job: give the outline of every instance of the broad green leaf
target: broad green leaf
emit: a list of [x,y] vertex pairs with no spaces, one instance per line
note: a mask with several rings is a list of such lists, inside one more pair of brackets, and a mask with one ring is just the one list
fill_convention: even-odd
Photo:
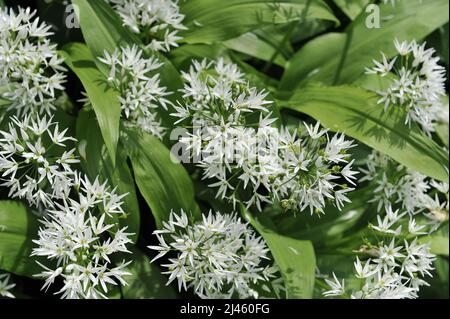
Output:
[[5,4],[3,0],[0,0],[0,8],[6,7],[5,6]]
[[405,113],[399,108],[390,108],[388,112],[384,112],[384,108],[377,104],[377,96],[373,93],[354,87],[341,86],[339,87],[309,87],[296,91],[289,102],[280,102],[279,106],[307,114],[321,122],[324,126],[334,131],[342,132],[383,153],[409,168],[441,181],[448,181],[448,156],[445,151],[429,138],[423,134],[419,128],[414,125],[409,126],[405,124]]
[[445,256],[449,257],[449,238],[448,236],[438,235],[432,235],[430,236],[421,238],[421,242],[425,243],[426,242],[430,243],[430,252],[437,255]]
[[[224,42],[225,47],[230,49],[259,59],[265,61],[269,61],[274,53],[275,49],[272,45],[258,38],[256,34],[250,32],[242,35],[236,38],[228,40]],[[282,55],[278,54],[274,62],[276,64],[283,67],[286,61]]]
[[17,275],[31,277],[35,274],[39,273],[41,269],[34,259],[29,257],[35,244],[31,240],[37,238],[39,224],[36,216],[29,212],[26,206],[18,201],[0,201],[0,268]]
[[278,1],[268,0],[191,0],[184,2],[180,2],[181,11],[186,17],[183,23],[189,29],[181,33],[186,43],[208,43],[217,42],[234,38],[265,25],[282,24],[292,21],[299,20],[303,17],[305,8],[307,8],[306,18],[310,18],[323,19],[338,22],[327,5],[322,0],[282,0]]
[[264,239],[268,246],[275,261],[279,268],[285,283],[286,291],[286,297],[289,299],[309,299],[313,297],[316,263],[314,249],[311,242],[287,237],[275,232],[273,229],[266,226],[269,222],[262,215],[254,216],[243,209],[243,216],[248,219],[253,226]]
[[158,228],[162,226],[162,221],[167,220],[171,210],[178,212],[182,209],[187,213],[191,213],[198,218],[199,211],[194,196],[194,190],[192,182],[185,168],[179,163],[174,163],[169,149],[166,148],[162,142],[155,137],[143,132],[136,128],[128,127],[122,128],[126,134],[123,141],[126,146],[132,165],[136,182],[140,191],[151,209]]
[[448,259],[449,253],[449,227],[447,222],[435,232],[428,236],[424,236],[419,239],[421,243],[430,243],[430,249],[431,253],[442,256],[446,256]]
[[445,96],[443,100],[441,117],[437,122],[435,126],[436,133],[444,145],[448,148],[449,146],[449,97]]
[[170,58],[173,63],[179,68],[183,68],[188,69],[192,58],[193,59],[201,60],[205,58],[212,60],[219,57],[223,57],[227,56],[227,48],[220,44],[214,43],[216,44],[186,44],[174,49],[170,53]]
[[352,20],[354,20],[366,7],[371,1],[369,0],[334,0],[334,2],[338,5],[340,9],[344,11],[347,16]]
[[133,255],[125,255],[126,260],[132,260],[132,264],[123,269],[131,274],[130,276],[126,276],[127,285],[121,288],[123,297],[125,299],[172,299],[176,298],[176,294],[172,287],[166,285],[167,278],[164,278],[159,269],[155,264],[151,264],[149,258],[139,250],[135,248],[130,249]]
[[[122,27],[122,21],[108,4],[106,1],[92,0],[72,0],[72,3],[78,7],[79,19],[82,32],[87,45],[91,49],[93,57],[98,57],[103,56],[105,50],[111,53],[117,48],[122,45],[133,44],[137,44],[139,40],[136,35],[126,28]],[[104,70],[104,66],[95,59],[100,68]]]
[[81,81],[92,105],[98,120],[102,135],[109,153],[113,166],[115,165],[117,145],[119,137],[119,125],[121,109],[117,93],[108,87],[107,80],[97,68],[92,55],[88,48],[84,44],[76,43],[72,43],[65,46],[60,53],[65,58],[65,62],[78,77]]
[[128,194],[124,199],[124,210],[126,213],[126,218],[122,217],[118,217],[118,221],[121,227],[128,227],[127,232],[135,234],[130,236],[135,243],[139,235],[140,221],[140,212],[133,177],[127,162],[127,154],[124,145],[119,142],[117,152],[117,159],[115,167],[108,154],[103,140],[102,139],[99,127],[93,112],[84,110],[79,113],[77,123],[77,138],[79,142],[79,148],[81,156],[81,165],[91,180],[95,180],[98,176],[102,182],[106,180],[111,187],[116,189],[118,194]]
[[[439,122],[436,126],[436,132],[439,137],[444,144],[448,149],[449,146],[449,139],[450,141],[449,134],[449,124],[444,122]],[[448,108],[448,103],[446,107]],[[448,115],[448,110],[447,113]]]
[[394,8],[391,4],[381,5],[381,29],[367,29],[366,22],[367,15],[364,11],[357,19],[350,24],[345,33],[339,34],[326,34],[311,41],[298,51],[288,63],[280,85],[281,91],[288,91],[312,81],[321,82],[328,85],[337,84],[351,83],[360,77],[364,72],[365,68],[372,65],[372,59],[380,59],[380,50],[388,56],[394,55],[396,51],[392,41],[396,38],[403,40],[420,40],[448,21],[449,0],[427,0],[419,1],[413,0],[411,1],[398,1]]

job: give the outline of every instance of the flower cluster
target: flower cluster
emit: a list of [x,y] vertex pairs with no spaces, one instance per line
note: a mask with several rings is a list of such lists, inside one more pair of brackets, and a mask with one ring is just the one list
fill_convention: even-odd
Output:
[[[264,202],[269,203],[279,200],[284,208],[298,211],[302,211],[309,207],[311,212],[322,212],[327,201],[334,201],[339,208],[345,203],[349,201],[345,194],[353,189],[339,181],[343,178],[353,184],[355,172],[350,169],[354,161],[349,161],[348,149],[355,145],[342,134],[336,134],[331,138],[326,130],[321,130],[320,125],[300,127],[294,132],[284,128],[280,130],[272,126],[273,122],[269,108],[272,102],[266,100],[267,94],[249,85],[236,65],[220,59],[214,62],[195,61],[188,72],[182,74],[186,84],[182,90],[184,101],[175,107],[175,113],[170,114],[178,119],[177,123],[184,123],[194,129],[179,140],[186,146],[188,156],[198,162],[203,171],[203,178],[217,180],[209,186],[219,187],[217,197],[227,198],[235,203],[239,200],[245,202],[247,206],[255,205],[260,211]],[[246,198],[244,194],[249,184],[252,189],[252,194]]]
[[109,285],[127,284],[123,277],[129,274],[123,269],[129,264],[124,261],[118,266],[114,267],[111,258],[114,254],[129,252],[126,246],[131,241],[125,227],[120,229],[117,223],[112,221],[114,216],[123,215],[122,200],[125,195],[118,195],[105,184],[101,184],[97,179],[92,183],[86,178],[79,178],[79,185],[74,186],[78,193],[78,199],[65,199],[62,204],[57,204],[42,221],[43,225],[39,230],[37,240],[32,240],[39,246],[33,250],[32,256],[43,256],[56,261],[56,266],[52,269],[40,264],[44,270],[36,276],[46,279],[42,289],[47,288],[54,283],[56,278],[62,278],[63,286],[57,293],[62,294],[62,298],[106,298]]
[[[408,230],[402,231],[403,216],[407,213],[400,214],[398,210],[394,211],[389,207],[384,217],[378,216],[378,226],[370,226],[376,233],[375,237],[380,239],[375,245],[368,241],[367,245],[362,246],[358,253],[370,256],[364,263],[357,257],[355,264],[356,276],[360,281],[360,288],[351,292],[350,297],[354,299],[406,299],[417,298],[420,287],[428,284],[423,278],[432,276],[434,256],[430,252],[429,243],[423,244],[415,236],[424,234],[421,229],[425,226],[417,225],[414,219],[409,219]],[[325,292],[324,296],[341,296],[346,294],[345,283],[341,281],[333,274],[334,280],[325,279],[331,289]]]
[[411,215],[422,213],[428,218],[433,231],[449,218],[449,184],[431,179],[417,172],[410,170],[403,166],[398,164],[385,155],[375,151],[373,151],[369,156],[366,163],[366,168],[359,169],[364,175],[359,181],[368,181],[374,185],[373,196],[372,202],[378,203],[378,211],[397,205]]
[[279,152],[274,156],[268,156],[259,162],[263,164],[260,168],[263,180],[262,184],[267,188],[275,199],[281,199],[281,205],[286,209],[301,211],[309,208],[311,214],[316,213],[323,213],[327,201],[333,202],[339,210],[346,202],[350,202],[346,194],[354,189],[341,180],[354,185],[355,176],[358,172],[352,170],[353,161],[349,160],[348,150],[354,146],[352,141],[346,140],[344,134],[335,134],[332,138],[328,135],[327,130],[321,130],[319,121],[315,126],[301,125],[292,135],[287,128],[280,133]]
[[16,117],[11,118],[8,131],[0,131],[0,169],[2,185],[9,188],[9,197],[25,199],[33,206],[40,208],[53,207],[55,199],[62,199],[68,197],[72,187],[75,173],[71,165],[80,162],[75,156],[75,149],[68,149],[68,143],[76,140],[71,137],[66,136],[67,129],[60,131],[58,123],[44,116],[40,119],[35,119],[28,115],[20,120]]
[[5,273],[0,273],[0,297],[11,298],[15,298],[15,297],[10,291],[11,289],[15,287],[15,285],[14,283],[10,283],[10,275]]
[[127,273],[122,269],[127,265],[124,261],[120,266],[111,267],[110,255],[119,252],[127,252],[126,244],[131,242],[124,228],[120,230],[113,217],[125,215],[122,206],[122,200],[125,195],[118,195],[105,184],[101,184],[97,178],[92,184],[86,177],[82,177],[72,166],[80,161],[75,156],[75,149],[68,149],[68,142],[76,140],[66,135],[67,129],[60,131],[58,123],[44,117],[40,119],[24,115],[22,121],[14,116],[9,123],[9,131],[0,131],[0,170],[3,182],[1,185],[10,188],[9,196],[15,198],[25,198],[31,206],[38,208],[43,215],[43,226],[39,231],[39,239],[34,241],[39,247],[34,249],[32,255],[45,256],[49,259],[56,259],[56,269],[53,270],[41,264],[45,269],[39,276],[46,279],[44,286],[48,288],[58,276],[63,278],[64,286],[59,292],[65,298],[92,298],[105,297],[110,284],[116,285],[116,280],[122,284],[126,284],[123,277]]
[[131,29],[135,33],[139,34],[149,49],[157,51],[169,52],[172,47],[178,47],[178,41],[182,39],[178,34],[178,31],[187,29],[182,23],[185,17],[179,11],[178,1],[174,0],[108,0],[122,19],[124,25]]
[[164,228],[154,232],[159,241],[159,246],[149,246],[150,249],[156,250],[158,254],[151,262],[169,254],[168,263],[162,266],[168,269],[164,273],[170,275],[168,284],[177,279],[179,290],[193,288],[196,294],[203,298],[230,298],[234,296],[241,298],[258,298],[258,293],[255,289],[256,284],[270,281],[277,270],[272,266],[262,266],[263,260],[268,259],[268,249],[264,241],[245,223],[235,215],[224,215],[211,212],[207,215],[203,215],[203,220],[195,223],[189,221],[187,216],[182,210],[180,216],[172,212],[169,221],[163,223]]
[[431,48],[427,49],[425,43],[420,45],[414,41],[410,42],[400,42],[395,39],[394,44],[397,51],[398,55],[389,60],[383,52],[382,55],[382,62],[374,61],[375,67],[367,69],[367,73],[380,75],[389,79],[389,86],[385,89],[377,93],[381,96],[379,103],[384,105],[385,111],[392,105],[406,109],[407,114],[405,121],[408,125],[412,122],[417,122],[428,135],[435,130],[434,124],[443,108],[442,99],[445,95],[445,91],[446,71],[444,67],[439,65],[439,57],[435,57],[435,50]]
[[390,4],[395,7],[397,0],[383,0],[384,4],[392,3]]
[[48,36],[52,34],[49,26],[44,23],[40,23],[35,11],[19,8],[17,13],[12,9],[0,9],[0,86],[3,90],[0,94],[9,101],[8,110],[14,110],[18,115],[33,112],[41,113],[45,112],[49,113],[54,108],[53,104],[56,98],[56,92],[64,89],[63,85],[65,78],[62,58],[57,56],[56,45],[51,44]]
[[162,138],[164,130],[156,112],[156,108],[163,107],[165,110],[170,102],[165,97],[171,94],[160,83],[159,74],[150,75],[148,74],[159,69],[163,64],[153,57],[148,59],[143,56],[143,52],[136,45],[119,48],[111,54],[105,51],[105,56],[98,59],[110,68],[109,71],[108,83],[120,93],[120,101],[123,114],[124,117],[145,131]]

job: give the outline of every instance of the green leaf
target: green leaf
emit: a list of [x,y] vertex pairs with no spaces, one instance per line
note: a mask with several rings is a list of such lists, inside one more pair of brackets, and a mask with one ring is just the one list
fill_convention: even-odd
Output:
[[157,138],[139,130],[140,129],[129,127],[122,128],[128,136],[124,137],[124,143],[127,147],[128,154],[131,160],[136,182],[140,191],[151,209],[158,228],[162,227],[162,221],[168,220],[171,210],[178,212],[182,209],[187,213],[191,212],[197,218],[200,213],[194,197],[194,190],[192,182],[185,168],[179,163],[174,163],[172,159],[170,151]]
[[124,210],[126,214],[126,218],[118,217],[118,222],[121,227],[128,227],[127,231],[135,234],[130,237],[135,243],[138,237],[140,226],[140,213],[133,176],[127,162],[127,154],[124,146],[119,142],[117,153],[117,162],[115,166],[108,155],[105,145],[101,137],[100,128],[92,111],[81,111],[77,120],[77,138],[79,142],[79,148],[81,156],[81,165],[91,180],[95,180],[98,176],[102,182],[107,180],[111,187],[115,188],[118,193],[127,195],[124,199]]
[[442,256],[449,257],[449,226],[447,222],[435,232],[428,236],[421,237],[419,240],[422,243],[430,243],[430,249],[431,253]]
[[359,78],[364,73],[365,68],[372,65],[372,59],[380,59],[380,50],[388,56],[393,56],[396,52],[392,41],[396,38],[403,40],[420,40],[448,21],[449,2],[445,0],[424,0],[422,1],[399,1],[395,7],[390,4],[380,5],[382,21],[380,29],[369,29],[366,25],[366,13],[361,14],[354,22],[350,24],[345,33],[340,34],[332,33],[317,38],[311,41],[298,51],[288,63],[280,85],[281,91],[288,91],[312,81],[321,82],[328,85],[350,83]]
[[384,112],[384,108],[377,104],[377,96],[373,93],[357,88],[342,86],[340,87],[309,87],[296,91],[289,102],[280,102],[280,106],[306,114],[321,122],[324,126],[334,131],[340,131],[391,157],[398,162],[414,170],[441,181],[448,181],[448,154],[433,141],[422,133],[416,125],[405,126],[405,113],[399,108],[390,108],[389,112]]
[[[165,284],[167,280],[161,273],[158,267],[150,262],[150,259],[137,248],[131,248],[132,255],[132,263],[123,270],[129,272],[130,272],[132,276],[126,276],[127,285],[121,288],[123,297],[126,299],[172,299],[176,298],[176,294],[172,287]],[[126,255],[126,260],[130,260],[130,255]]]
[[38,231],[38,221],[36,216],[30,213],[25,205],[19,202],[13,201],[0,201],[0,268],[17,275],[31,277],[35,274],[39,273],[41,269],[34,259],[29,257],[35,244],[31,240],[37,237]]
[[194,58],[198,60],[201,60],[205,58],[213,60],[219,57],[223,57],[227,56],[227,48],[220,44],[214,43],[216,44],[186,44],[174,49],[170,53],[170,58],[172,62],[176,66],[181,69],[184,67],[189,69],[190,60]]
[[5,6],[4,1],[2,0],[0,0],[0,8],[6,7]]
[[[272,45],[260,39],[256,34],[250,32],[242,35],[241,36],[224,42],[225,47],[226,47],[237,52],[243,53],[252,57],[254,57],[264,61],[269,61],[274,53],[275,49]],[[284,57],[279,54],[274,61],[274,63],[284,68],[286,61]]]
[[365,8],[370,2],[370,0],[334,0],[334,2],[338,5],[340,9],[344,11],[347,16],[352,20],[354,20]]
[[312,243],[309,241],[300,240],[284,236],[275,232],[270,228],[266,226],[270,223],[263,215],[253,216],[242,208],[244,217],[251,223],[266,242],[276,263],[280,269],[286,288],[286,295],[288,299],[309,299],[313,297],[315,277],[315,270],[316,266],[314,249]]
[[449,257],[449,238],[448,236],[438,235],[432,235],[430,236],[421,238],[421,242],[425,243],[428,242],[430,243],[430,252],[437,255],[445,256]]
[[[144,47],[137,36],[128,29],[122,26],[122,21],[109,4],[104,1],[94,0],[72,0],[72,3],[79,6],[80,23],[81,29],[87,45],[92,53],[93,59],[100,71],[107,77],[108,75],[108,67],[99,61],[98,57],[103,56],[105,50],[111,53],[122,46],[131,45],[136,45],[141,48]],[[178,90],[182,87],[182,81],[180,75],[171,63],[163,55],[152,52],[144,52],[144,56],[154,55],[165,64],[159,69],[155,71],[151,75],[157,72],[160,77],[161,84],[165,86],[169,91],[174,93],[168,96],[168,99],[175,103],[179,96]],[[175,120],[169,116],[170,111],[167,111],[162,108],[155,110],[160,114],[163,126],[170,127]]]
[[60,53],[65,58],[65,62],[78,77],[81,81],[92,105],[97,117],[101,132],[114,167],[115,164],[117,145],[119,137],[119,125],[121,110],[117,92],[108,87],[107,80],[103,75],[95,66],[94,58],[88,48],[84,44],[78,43],[72,43],[65,46]]
[[[122,27],[122,21],[109,5],[106,1],[92,0],[72,0],[72,3],[78,7],[79,11],[79,19],[82,32],[87,45],[90,49],[94,57],[98,57],[103,56],[105,50],[111,53],[120,46],[130,44],[137,44],[139,40],[136,35],[126,28]],[[96,59],[95,61],[103,72],[106,67]]]
[[327,5],[322,0],[281,0],[277,1],[269,0],[192,0],[180,3],[180,8],[185,17],[184,23],[188,29],[181,33],[186,43],[206,43],[217,42],[234,38],[252,30],[259,28],[265,25],[281,24],[301,19],[304,9],[309,5],[306,18],[310,18],[323,19],[338,22]]
[[370,220],[370,214],[365,214],[365,210],[371,206],[366,203],[372,198],[372,189],[365,187],[349,193],[349,197],[351,202],[344,206],[340,212],[334,205],[328,205],[325,209],[326,214],[318,218],[307,213],[300,214],[296,216],[292,215],[283,215],[276,224],[278,231],[283,234],[288,235],[295,238],[312,241],[317,250],[323,246],[335,245],[337,241],[345,238],[346,234],[353,233],[362,228],[366,228]]

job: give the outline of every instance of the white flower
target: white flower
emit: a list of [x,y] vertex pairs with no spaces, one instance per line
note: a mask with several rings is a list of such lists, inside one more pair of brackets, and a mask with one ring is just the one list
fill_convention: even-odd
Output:
[[382,56],[383,60],[381,63],[373,59],[373,63],[377,66],[371,69],[367,68],[366,71],[367,74],[379,74],[383,77],[389,74],[393,68],[394,64],[395,66],[396,58],[393,58],[390,62],[383,52],[382,51]]
[[178,31],[187,29],[182,23],[184,16],[179,12],[178,1],[174,0],[107,0],[121,17],[124,25],[131,29],[135,33],[139,34],[141,38],[147,46],[147,48],[158,51],[169,52],[174,47],[178,47],[178,41],[182,39],[178,34]]
[[[411,218],[409,225],[410,233],[422,234],[426,230],[429,232],[436,230],[442,223],[448,220],[449,202],[449,198],[448,183],[438,182],[421,174],[408,169],[398,164],[388,157],[374,150],[368,157],[366,163],[366,168],[359,169],[364,175],[359,181],[369,181],[377,186],[373,191],[373,199],[369,200],[378,204],[378,211],[386,210],[389,217],[393,207],[395,206],[400,208],[412,216],[421,213],[425,215],[430,221],[426,224],[421,226],[414,224]],[[397,221],[388,218],[383,221],[379,217],[379,224],[376,229],[380,231],[386,226],[391,225]]]
[[15,296],[9,291],[16,286],[15,285],[15,284],[10,282],[10,274],[4,273],[0,273],[0,297],[11,298],[15,298]]
[[51,34],[50,27],[36,17],[36,11],[31,11],[30,8],[25,9],[19,8],[16,13],[13,9],[0,9],[0,88],[7,90],[1,95],[10,102],[6,110],[13,110],[19,115],[33,112],[41,114],[44,112],[49,113],[53,110],[58,91],[64,90],[65,76],[62,72],[66,70],[62,65],[63,59],[57,56],[57,50],[56,45],[51,44],[48,38]]
[[131,234],[125,232],[127,227],[120,229],[117,222],[106,221],[107,216],[111,214],[124,214],[121,207],[123,195],[118,195],[103,184],[98,183],[98,179],[93,183],[89,182],[87,178],[81,178],[81,185],[78,189],[78,199],[65,199],[62,204],[56,204],[54,209],[49,210],[42,221],[43,226],[38,230],[39,239],[32,241],[39,246],[33,249],[32,256],[43,256],[50,260],[54,260],[54,268],[50,268],[38,262],[45,269],[36,276],[46,279],[42,289],[46,289],[53,283],[56,278],[61,277],[64,285],[57,293],[63,298],[106,298],[110,285],[127,284],[123,277],[130,274],[123,270],[129,263],[124,261],[118,266],[112,265],[111,256],[118,253],[129,253],[126,246],[132,241],[127,237]]
[[331,289],[327,291],[326,291],[322,294],[326,297],[340,296],[344,294],[345,294],[345,284],[343,279],[341,283],[333,272],[333,280],[327,279],[325,279],[325,282],[329,285]]
[[356,272],[356,277],[361,279],[370,277],[377,273],[379,271],[379,267],[375,266],[375,267],[371,264],[371,260],[369,258],[363,266],[359,258],[357,256],[357,259],[354,265]]
[[169,221],[164,223],[164,229],[153,232],[158,238],[159,246],[148,246],[159,253],[151,262],[167,255],[167,263],[162,266],[168,269],[163,273],[169,275],[168,284],[176,280],[179,290],[193,288],[195,293],[202,298],[230,298],[234,296],[241,298],[257,298],[258,294],[255,290],[255,284],[269,282],[274,272],[271,267],[262,265],[263,260],[268,259],[268,250],[262,238],[258,237],[250,227],[234,214],[228,215],[223,215],[219,213],[214,214],[210,211],[208,215],[203,215],[203,220],[195,223],[189,222],[186,214],[182,210],[180,215],[171,212]]
[[235,64],[226,62],[222,58],[215,61],[194,61],[188,72],[183,73],[185,84],[181,91],[184,99],[171,115],[178,119],[177,123],[193,128],[192,132],[181,138],[180,142],[186,145],[187,154],[203,171],[203,179],[212,181],[209,186],[218,188],[217,197],[225,198],[234,203],[243,202],[248,207],[254,205],[260,211],[264,203],[272,204],[278,202],[287,210],[302,211],[308,208],[312,214],[322,212],[327,202],[333,203],[340,208],[349,200],[346,193],[354,189],[342,184],[342,178],[353,184],[356,172],[351,170],[353,162],[349,162],[347,150],[354,146],[352,141],[347,140],[343,134],[336,134],[331,137],[327,129],[321,129],[320,122],[310,126],[305,124],[294,131],[287,128],[278,129],[272,126],[275,120],[271,118],[270,105],[273,103],[267,100],[267,93],[250,86],[244,78],[243,74]]
[[419,45],[415,41],[409,42],[401,42],[396,39],[394,42],[395,47],[399,55],[389,60],[383,52],[382,55],[382,62],[374,61],[375,68],[367,68],[367,74],[377,74],[384,76],[393,71],[394,77],[390,79],[390,86],[386,89],[379,92],[380,98],[379,103],[384,104],[386,112],[390,106],[400,107],[406,111],[405,123],[410,124],[416,121],[429,136],[435,129],[435,124],[440,118],[443,108],[443,103],[442,99],[446,94],[445,88],[446,76],[446,69],[442,66],[438,64],[439,58],[434,56],[435,50],[431,48],[426,49],[425,44]]
[[60,131],[57,123],[45,116],[35,119],[26,114],[20,121],[17,117],[12,117],[7,131],[0,131],[0,169],[2,186],[9,187],[9,196],[13,198],[24,198],[32,205],[36,207],[53,207],[53,199],[60,199],[67,198],[73,185],[74,171],[71,166],[79,162],[74,153],[74,149],[67,151],[68,143],[76,140],[65,135],[67,130]]
[[161,139],[165,130],[162,126],[161,121],[157,113],[157,109],[161,107],[167,110],[167,105],[171,105],[171,102],[165,98],[171,94],[166,88],[161,85],[158,70],[163,64],[155,58],[145,58],[143,51],[134,45],[117,49],[111,54],[105,51],[104,57],[98,59],[109,67],[109,76],[108,83],[121,94],[119,98],[121,104],[122,116],[145,131]]

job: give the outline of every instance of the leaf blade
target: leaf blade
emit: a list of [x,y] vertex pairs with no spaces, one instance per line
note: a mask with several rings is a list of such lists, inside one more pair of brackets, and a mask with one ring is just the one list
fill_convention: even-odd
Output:
[[31,240],[38,235],[38,222],[37,217],[30,213],[24,204],[14,201],[0,201],[0,268],[7,271],[18,275],[30,277],[40,272],[40,266],[30,257],[34,244]]
[[448,181],[448,155],[433,141],[424,135],[417,126],[409,128],[404,122],[405,114],[399,109],[391,109],[391,113],[384,113],[383,107],[377,104],[377,98],[374,94],[359,88],[341,86],[339,87],[310,87],[297,91],[288,102],[280,102],[283,107],[304,113],[314,118],[333,131],[340,131],[391,157],[398,162],[414,170],[441,181]]
[[[400,2],[394,7],[389,3],[381,6],[381,17],[390,17],[390,20],[383,21],[380,29],[370,29],[366,27],[366,16],[364,12],[354,21],[350,24],[345,33],[339,33],[332,35],[328,34],[311,41],[298,51],[286,65],[286,69],[280,84],[280,90],[287,91],[306,84],[306,82],[320,82],[327,85],[333,85],[351,83],[356,80],[364,73],[365,67],[372,66],[372,59],[379,59],[381,50],[388,56],[393,56],[396,52],[392,41],[396,38],[403,40],[420,40],[448,21],[449,2],[445,0],[425,0],[410,2]],[[336,73],[340,72],[339,76],[336,80]],[[319,56],[314,56],[318,52]]]
[[131,160],[136,182],[140,191],[151,209],[158,228],[162,227],[162,221],[168,220],[171,210],[179,212],[182,209],[193,214],[197,217],[199,216],[199,210],[195,200],[194,188],[191,180],[187,172],[181,164],[172,162],[170,151],[155,137],[140,131],[135,128],[129,127],[124,129],[127,135],[124,142],[127,146],[129,156]]
[[245,208],[241,208],[243,215],[253,226],[264,239],[268,246],[276,263],[280,269],[286,288],[286,297],[289,299],[310,299],[313,297],[315,278],[316,260],[313,246],[310,241],[300,240],[293,238],[287,237],[277,233],[262,223],[268,224],[270,222],[259,216],[256,217],[247,212]]

